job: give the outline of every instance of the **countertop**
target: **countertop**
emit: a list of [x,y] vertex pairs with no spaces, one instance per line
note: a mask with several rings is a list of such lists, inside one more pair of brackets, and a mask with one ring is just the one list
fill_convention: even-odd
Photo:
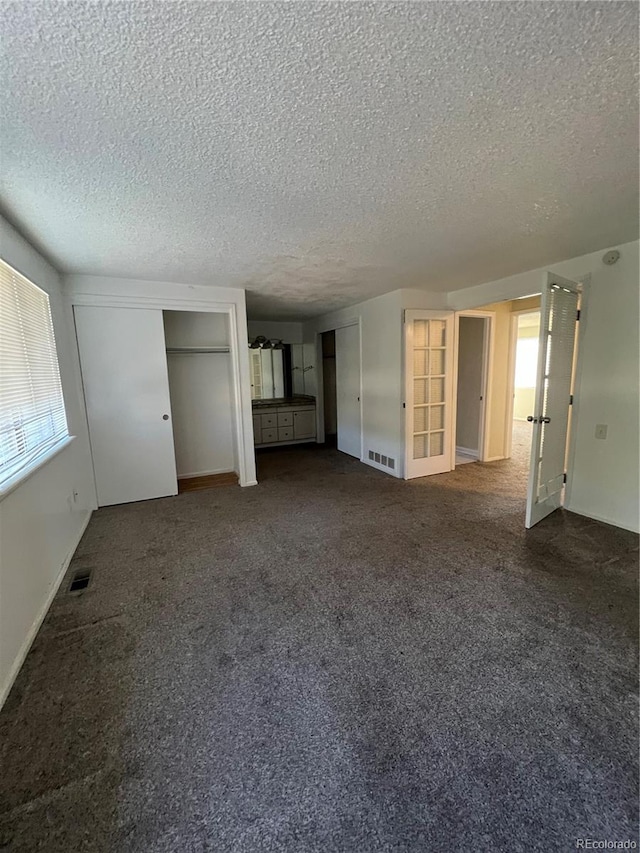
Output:
[[280,407],[291,406],[306,406],[315,405],[315,397],[306,395],[296,395],[291,397],[267,399],[260,399],[252,400],[252,409],[260,409]]

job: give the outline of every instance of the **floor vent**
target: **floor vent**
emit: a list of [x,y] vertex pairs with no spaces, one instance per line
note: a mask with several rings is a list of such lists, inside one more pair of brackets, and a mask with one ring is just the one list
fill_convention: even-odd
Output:
[[91,579],[91,570],[85,569],[80,569],[74,573],[68,588],[68,593],[79,593],[85,591],[89,586]]
[[369,460],[388,468],[395,469],[395,459],[371,450],[368,450],[368,458]]

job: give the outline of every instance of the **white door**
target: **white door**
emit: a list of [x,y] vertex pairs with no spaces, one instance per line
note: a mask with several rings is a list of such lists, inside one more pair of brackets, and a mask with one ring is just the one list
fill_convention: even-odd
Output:
[[335,329],[336,368],[337,445],[338,450],[360,459],[362,454],[360,385],[361,381],[360,350],[360,335],[359,326],[353,325]]
[[579,284],[548,273],[541,301],[538,365],[534,410],[528,418],[533,424],[533,430],[526,514],[526,528],[530,528],[563,504],[566,454],[579,296]]
[[436,311],[406,310],[405,315],[406,440],[405,479],[451,471],[452,465],[453,425],[452,417],[454,382],[453,346],[454,314],[450,311]]
[[99,507],[177,494],[177,483],[162,310],[76,306],[74,312]]

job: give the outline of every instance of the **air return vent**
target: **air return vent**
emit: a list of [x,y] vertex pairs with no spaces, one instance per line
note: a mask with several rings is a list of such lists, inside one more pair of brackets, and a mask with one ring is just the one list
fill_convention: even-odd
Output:
[[70,582],[68,589],[68,593],[81,593],[87,589],[91,580],[91,570],[87,569],[80,569],[74,573]]
[[395,459],[371,450],[368,450],[368,459],[380,465],[391,469],[395,469]]

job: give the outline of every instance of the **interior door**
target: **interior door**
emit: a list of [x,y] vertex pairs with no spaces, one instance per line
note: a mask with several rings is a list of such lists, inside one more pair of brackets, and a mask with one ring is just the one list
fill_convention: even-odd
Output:
[[453,422],[452,417],[454,384],[453,379],[453,366],[454,348],[453,343],[454,313],[450,311],[436,311],[406,310],[405,315],[406,440],[405,480],[450,471],[452,467]]
[[563,504],[564,493],[566,454],[572,385],[577,316],[579,300],[579,284],[548,272],[541,300],[539,351],[534,411],[527,419],[533,423],[533,430],[526,513],[526,528],[530,528]]
[[360,459],[362,451],[360,387],[361,380],[360,351],[360,333],[358,325],[352,325],[335,330],[336,366],[337,447],[338,450]]
[[83,306],[75,306],[74,312],[99,507],[177,494],[177,483],[162,310],[155,310]]

